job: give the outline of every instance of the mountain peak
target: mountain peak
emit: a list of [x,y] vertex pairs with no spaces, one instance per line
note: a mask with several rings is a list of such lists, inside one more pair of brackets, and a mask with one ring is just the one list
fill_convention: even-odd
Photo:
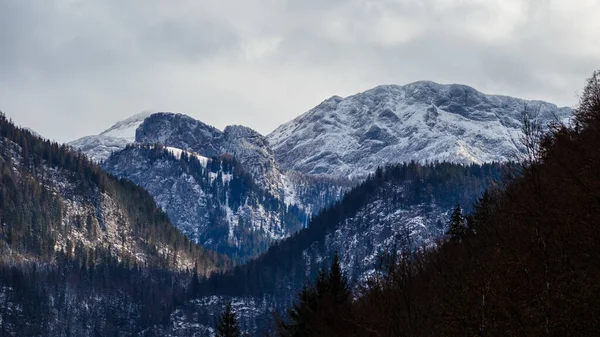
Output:
[[116,123],[109,128],[98,135],[94,135],[88,136],[69,142],[68,145],[74,148],[82,151],[91,159],[96,162],[100,162],[107,158],[113,152],[121,150],[131,143],[135,142],[136,130],[142,123],[145,119],[157,113],[150,111],[144,111]]
[[108,129],[102,132],[100,135],[120,138],[124,138],[130,140],[135,139],[135,129],[147,118],[156,113],[152,111],[143,111],[128,118],[123,120],[116,123]]
[[539,109],[539,120],[544,125],[558,117],[559,121],[570,114],[570,108],[559,108],[553,104],[510,97],[484,94],[469,86],[458,84],[441,84],[430,81],[420,81],[404,85],[382,85],[345,98],[332,97],[294,120],[279,127],[267,137],[282,168],[308,174],[322,174],[352,177],[363,176],[386,164],[412,161],[447,161],[461,163],[480,163],[498,161],[516,160],[523,149],[519,141],[524,110],[529,106]]

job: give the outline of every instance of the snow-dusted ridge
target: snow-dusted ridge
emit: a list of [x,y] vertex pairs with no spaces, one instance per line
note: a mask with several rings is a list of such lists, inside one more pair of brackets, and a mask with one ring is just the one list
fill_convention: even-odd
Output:
[[141,125],[146,118],[150,116],[157,112],[145,111],[134,115],[122,121],[118,122],[108,129],[102,132],[100,135],[110,137],[126,139],[130,142],[134,142],[137,128]]
[[512,97],[484,94],[468,86],[455,84],[445,85],[427,81],[420,81],[403,86],[386,84],[346,98],[333,96],[299,117],[279,127],[267,137],[279,164],[285,170],[293,170],[308,174],[325,174],[337,176],[356,177],[365,176],[384,164],[412,161],[447,161],[461,163],[478,163],[514,160],[523,149],[519,142],[524,109],[539,111],[538,118],[542,124],[554,121],[562,121],[570,115],[570,108],[560,108],[553,104],[539,101],[529,101]]
[[136,130],[143,122],[148,117],[155,113],[153,112],[145,111],[132,116],[122,121],[116,123],[108,129],[97,135],[91,135],[69,142],[68,145],[83,152],[91,159],[96,162],[100,162],[109,157],[111,153],[123,150],[127,145],[135,142]]

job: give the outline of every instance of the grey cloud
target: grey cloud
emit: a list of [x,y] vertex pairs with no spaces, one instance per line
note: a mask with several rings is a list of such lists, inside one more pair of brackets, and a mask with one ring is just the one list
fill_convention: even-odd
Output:
[[145,109],[169,110],[186,113],[219,127],[229,124],[245,124],[265,133],[332,95],[349,95],[383,83],[402,84],[422,79],[468,84],[488,93],[506,94],[570,105],[576,102],[575,92],[600,62],[600,52],[595,39],[600,33],[591,13],[600,6],[592,2],[570,7],[565,2],[528,0],[489,1],[461,0],[318,0],[202,1],[182,0],[174,3],[158,0],[104,1],[48,0],[0,1],[0,107],[19,122],[35,129],[44,135],[65,141],[102,130],[113,122]]
[[172,20],[169,20],[152,26],[142,33],[140,39],[144,45],[142,50],[146,50],[156,55],[161,55],[168,60],[178,60],[197,61],[209,57],[230,52],[239,52],[240,40],[236,33],[229,27],[223,24],[216,22],[203,21],[190,23],[184,23]]

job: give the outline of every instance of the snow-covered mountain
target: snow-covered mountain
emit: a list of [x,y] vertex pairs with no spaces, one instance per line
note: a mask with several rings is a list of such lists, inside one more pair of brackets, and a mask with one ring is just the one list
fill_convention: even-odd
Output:
[[[120,261],[129,260],[152,267],[167,268],[178,271],[190,270],[196,265],[207,274],[217,269],[216,261],[221,258],[199,247],[179,252],[173,242],[165,237],[189,244],[158,208],[147,192],[131,183],[120,181],[107,174],[78,154],[48,142],[28,130],[16,128],[4,115],[0,115],[0,166],[3,176],[0,188],[5,201],[0,209],[4,228],[0,232],[7,231],[13,233],[8,238],[18,244],[5,245],[6,235],[0,235],[0,254],[3,262],[44,261],[58,251],[78,255],[84,250],[94,251],[107,250]],[[150,234],[148,228],[151,223],[154,231]]]
[[135,144],[111,155],[100,165],[103,169],[121,178],[127,178],[148,191],[182,233],[194,241],[208,248],[243,261],[264,252],[273,242],[287,237],[305,226],[307,215],[296,207],[288,207],[283,200],[270,194],[255,184],[252,177],[235,158],[230,156],[214,157],[210,159],[193,152],[185,151],[177,148],[152,145]]
[[86,154],[89,158],[96,162],[100,162],[108,157],[111,153],[122,150],[129,144],[135,142],[136,130],[143,121],[153,113],[151,112],[142,112],[122,121],[118,122],[108,129],[97,135],[93,135],[84,137],[68,143],[72,147],[81,151]]
[[227,127],[222,131],[183,114],[165,113],[156,113],[145,119],[136,131],[136,141],[140,143],[159,144],[194,152],[207,157],[220,156],[224,154],[229,154],[234,156],[254,178],[257,184],[266,191],[280,198],[284,188],[283,175],[275,161],[274,155],[269,146],[265,137],[250,128],[236,125]]
[[[386,254],[414,250],[424,246],[433,246],[446,233],[453,208],[460,204],[469,208],[485,189],[504,172],[504,166],[498,163],[468,166],[445,163],[425,166],[412,163],[390,167],[381,171],[348,193],[342,200],[313,218],[307,229],[271,248],[265,255],[224,275],[216,276],[208,281],[208,288],[212,291],[190,302],[172,315],[174,333],[165,335],[177,336],[210,328],[212,314],[218,313],[226,300],[232,297],[238,311],[243,328],[253,336],[264,335],[263,330],[271,327],[273,311],[283,312],[296,296],[307,280],[314,280],[320,268],[328,264],[335,253],[339,254],[341,265],[353,285],[359,285],[361,281],[376,272]],[[192,314],[184,315],[189,310]]]
[[514,160],[523,149],[519,142],[524,111],[535,112],[541,124],[564,120],[572,111],[568,108],[559,108],[553,104],[503,96],[487,95],[465,85],[444,85],[426,81],[404,85],[385,85],[345,98],[334,96],[297,118],[281,126],[267,136],[280,166],[285,170],[292,170],[307,174],[324,174],[338,176],[360,177],[372,172],[379,166],[389,163],[407,162],[413,160],[422,162],[445,161],[461,163],[477,163]]
[[[139,114],[116,124],[98,136],[87,137],[71,143],[96,160],[105,160],[104,169],[118,176],[128,178],[149,191],[181,231],[197,242],[213,249],[244,259],[265,251],[267,243],[290,236],[298,228],[298,221],[302,217],[295,205],[308,216],[338,200],[353,185],[348,178],[359,181],[383,165],[414,160],[422,162],[447,161],[461,163],[480,163],[516,159],[523,149],[519,141],[524,110],[537,112],[536,117],[541,124],[566,118],[571,110],[540,101],[527,101],[511,97],[486,95],[464,85],[443,85],[430,82],[417,82],[404,86],[382,86],[347,98],[333,97],[296,119],[283,125],[266,137],[247,127],[235,125],[227,127],[222,131],[186,115],[164,112]],[[221,161],[228,157],[239,165],[238,177],[249,177],[245,189],[253,192],[244,196],[244,202],[231,207],[229,196],[238,195],[240,191],[232,191],[231,181],[221,181],[222,187],[213,187],[214,180],[204,182],[203,171],[193,176],[179,158],[159,158],[141,144],[160,144],[176,151]],[[216,174],[221,168],[212,168],[212,174]],[[138,144],[124,150],[126,145]]]
[[[85,137],[70,144],[97,161],[102,161],[102,167],[110,173],[130,180],[148,190],[157,202],[168,214],[173,223],[188,237],[204,246],[243,260],[264,252],[272,242],[289,236],[304,226],[308,216],[338,199],[353,184],[343,179],[329,179],[305,176],[291,172],[284,174],[280,169],[265,137],[250,128],[236,125],[227,127],[222,131],[183,114],[167,113],[143,113],[118,123],[98,136]],[[188,163],[190,157],[201,158],[203,168]],[[169,150],[164,154],[161,146]]]

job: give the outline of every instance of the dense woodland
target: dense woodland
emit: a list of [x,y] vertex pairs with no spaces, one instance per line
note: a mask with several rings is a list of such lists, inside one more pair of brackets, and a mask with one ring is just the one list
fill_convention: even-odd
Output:
[[[186,286],[194,274],[197,280],[216,268],[228,268],[228,260],[194,244],[171,225],[166,214],[160,210],[147,192],[133,183],[110,176],[87,160],[82,154],[73,152],[67,147],[41,139],[14,125],[1,114],[0,124],[0,336],[32,336],[45,335],[68,336],[114,336],[142,331],[146,327],[168,322],[170,313],[186,294]],[[142,243],[144,258],[143,262],[114,248],[115,241],[93,244],[106,229],[100,212],[86,217],[76,217],[75,221],[65,222],[66,203],[75,200],[82,204],[96,204],[100,194],[110,195],[125,212],[130,229]],[[195,261],[195,270],[174,269],[173,255],[161,252],[165,248]],[[66,177],[65,188],[55,189],[55,177]],[[71,238],[62,246],[57,244],[60,237]]]
[[528,148],[527,158],[519,177],[499,189],[492,189],[477,202],[471,215],[466,218],[458,207],[452,216],[451,231],[435,250],[413,251],[390,255],[380,272],[364,284],[354,299],[348,298],[344,301],[330,301],[331,291],[319,291],[319,282],[302,292],[277,333],[281,336],[596,336],[600,330],[600,225],[600,71],[588,81],[571,127],[556,124],[550,133],[543,133],[534,121],[525,124],[524,141]]
[[[502,178],[507,166],[496,163],[466,166],[447,163],[423,164],[414,162],[381,168],[364,182],[347,193],[342,200],[323,210],[312,218],[307,228],[293,236],[275,244],[262,256],[223,274],[216,274],[201,286],[199,295],[260,296],[279,292],[289,293],[289,286],[296,288],[306,280],[305,261],[301,252],[316,243],[322,248],[323,253],[327,254],[324,241],[327,234],[334,232],[339,225],[375,200],[385,200],[388,206],[387,213],[413,205],[425,205],[442,209],[450,209],[458,204],[472,204],[483,192],[486,188]],[[281,281],[291,280],[292,285]],[[318,270],[314,270],[312,276],[316,276]]]

